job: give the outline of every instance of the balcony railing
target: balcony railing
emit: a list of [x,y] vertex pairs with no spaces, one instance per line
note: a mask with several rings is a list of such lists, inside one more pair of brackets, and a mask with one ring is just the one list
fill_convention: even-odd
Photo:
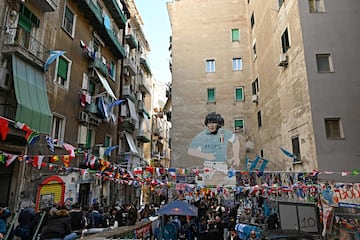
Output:
[[128,69],[131,76],[137,75],[136,74],[136,62],[134,57],[129,57],[124,60],[124,67]]
[[58,1],[60,0],[36,0],[31,2],[40,10],[45,12],[49,12],[56,11],[56,10],[58,6]]
[[149,131],[145,130],[143,130],[139,129],[137,133],[137,140],[138,140],[142,142],[146,143],[150,142],[151,135]]
[[150,84],[148,84],[145,78],[144,77],[144,76],[139,75],[138,78],[138,85],[141,91],[143,91],[147,93],[148,94],[152,93],[151,92],[151,88]]
[[29,59],[31,61],[36,63],[41,66],[44,64],[49,54],[49,49],[46,48],[40,41],[35,38],[29,33],[20,27],[17,28],[6,28],[2,34],[2,39],[3,47],[2,52],[9,52],[7,53],[17,52]]

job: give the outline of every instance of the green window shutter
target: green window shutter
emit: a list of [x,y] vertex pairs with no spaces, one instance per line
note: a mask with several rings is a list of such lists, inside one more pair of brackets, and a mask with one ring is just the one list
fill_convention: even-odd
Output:
[[233,43],[235,41],[240,41],[240,34],[239,29],[232,29],[232,39]]
[[89,82],[88,88],[88,92],[92,97],[95,93],[95,86],[94,82],[90,81]]
[[18,25],[23,28],[23,29],[29,33],[31,33],[32,25],[31,21],[27,17],[22,14],[20,14],[19,17]]
[[91,129],[88,128],[87,132],[86,141],[86,147],[87,149],[91,148],[92,133]]
[[59,76],[63,79],[67,79],[68,63],[65,59],[60,57],[59,59],[58,66],[58,76]]
[[208,90],[208,102],[215,102],[215,89],[213,88],[209,89]]
[[243,89],[241,88],[236,88],[235,93],[235,95],[236,101],[243,101]]
[[105,136],[104,147],[110,147],[110,142],[111,138],[109,136]]
[[238,132],[243,130],[244,126],[244,120],[241,120],[239,119],[234,121],[235,132]]

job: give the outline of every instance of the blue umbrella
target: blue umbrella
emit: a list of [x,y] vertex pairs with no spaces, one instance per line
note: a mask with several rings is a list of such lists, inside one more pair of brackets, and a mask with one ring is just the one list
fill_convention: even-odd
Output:
[[179,200],[175,200],[160,208],[157,213],[160,215],[174,215],[193,216],[197,216],[198,214],[198,210],[195,206]]

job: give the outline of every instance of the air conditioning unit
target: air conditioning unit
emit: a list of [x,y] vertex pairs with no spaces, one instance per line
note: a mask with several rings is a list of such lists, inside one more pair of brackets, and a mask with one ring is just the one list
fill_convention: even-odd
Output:
[[82,122],[88,122],[89,120],[89,115],[85,112],[80,112],[79,115],[79,121]]
[[288,64],[288,55],[283,53],[281,55],[280,53],[279,60],[279,66],[286,67]]
[[257,104],[258,100],[258,96],[259,95],[256,94],[252,95],[252,102],[256,102]]

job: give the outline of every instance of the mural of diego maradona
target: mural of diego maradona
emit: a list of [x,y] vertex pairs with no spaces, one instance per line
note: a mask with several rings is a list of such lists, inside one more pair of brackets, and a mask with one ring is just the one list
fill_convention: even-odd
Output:
[[[205,118],[204,125],[205,123],[206,128],[195,136],[192,140],[188,148],[188,154],[203,159],[204,163],[204,181],[205,184],[235,184],[236,180],[236,177],[228,178],[228,171],[229,167],[234,167],[239,166],[240,162],[239,156],[240,144],[238,139],[233,130],[223,129],[224,124],[224,120],[221,115],[215,112],[210,112]],[[230,159],[227,158],[228,146],[231,146],[232,154]]]

